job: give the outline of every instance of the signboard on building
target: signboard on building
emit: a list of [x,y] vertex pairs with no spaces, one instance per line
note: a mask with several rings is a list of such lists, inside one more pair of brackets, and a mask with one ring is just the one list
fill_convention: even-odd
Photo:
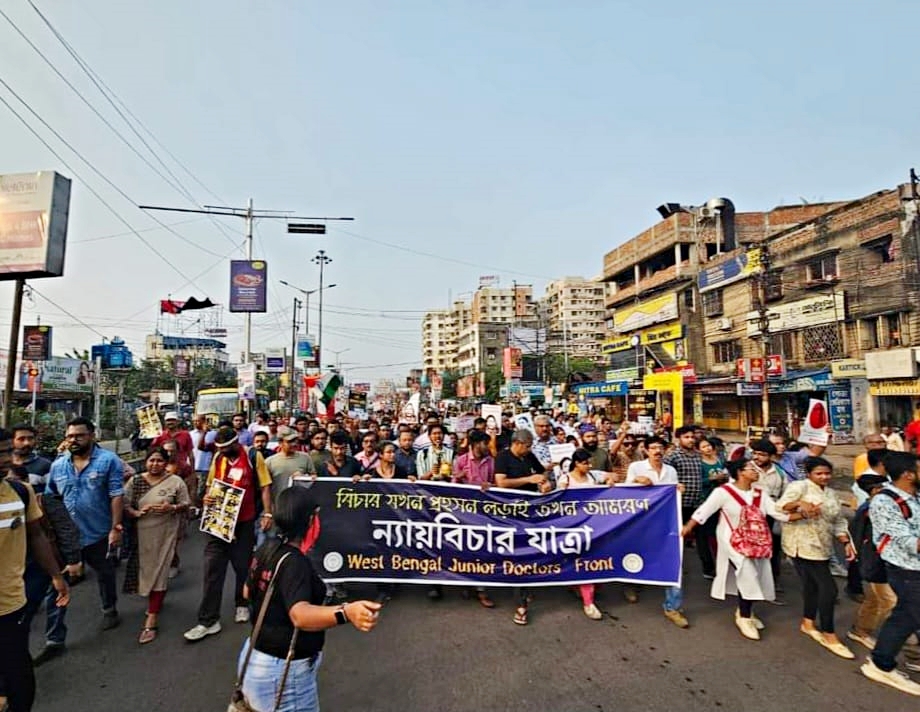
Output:
[[913,379],[888,379],[869,381],[869,394],[873,396],[920,396],[920,378]]
[[503,348],[503,376],[507,379],[518,379],[522,377],[523,373],[523,362],[521,349],[510,347]]
[[51,170],[33,173],[0,175],[0,280],[25,279],[59,276],[63,274],[70,201],[71,181]]
[[631,422],[638,422],[640,418],[650,418],[654,419],[657,407],[657,392],[653,390],[635,389],[629,391],[627,398],[627,404],[628,420]]
[[833,440],[835,444],[850,443],[855,442],[854,431],[854,424],[853,403],[849,385],[837,385],[829,388],[827,392],[830,421],[833,432]]
[[763,383],[766,378],[764,358],[759,357],[754,357],[747,360],[746,371],[745,375],[746,381],[753,383]]
[[263,261],[232,260],[230,264],[230,287],[229,310],[233,312],[239,312],[262,313],[267,311],[267,263]]
[[629,367],[631,368],[611,369],[606,371],[605,376],[605,381],[632,381],[638,379],[639,375],[639,369],[636,367]]
[[571,386],[569,390],[578,395],[587,398],[616,397],[625,396],[629,393],[629,385],[628,381],[602,381],[576,384]]
[[785,377],[787,372],[785,359],[782,355],[776,354],[772,354],[767,357],[766,374],[769,377]]
[[617,307],[614,312],[614,331],[619,334],[631,333],[641,328],[675,320],[679,317],[677,298],[677,293],[670,293],[633,305]]
[[761,248],[754,248],[721,263],[702,270],[698,276],[698,288],[700,293],[723,287],[748,277],[760,269]]
[[[846,316],[844,293],[837,293],[832,295],[821,295],[792,302],[771,305],[768,315],[770,322],[770,332],[775,333],[842,321]],[[755,310],[747,314],[747,336],[756,336],[760,334],[759,315]]]
[[831,361],[831,374],[834,379],[840,380],[854,378],[867,378],[867,367],[865,359],[840,359]]
[[738,396],[762,396],[763,391],[763,387],[762,383],[738,382],[740,383],[736,383],[736,392]]
[[286,369],[285,349],[281,348],[265,348],[265,371],[268,373],[284,373]]
[[887,379],[912,378],[918,376],[915,350],[911,348],[903,348],[880,351],[865,352],[866,376],[869,380]]
[[22,357],[24,360],[43,361],[50,359],[52,351],[51,344],[52,330],[50,326],[45,325],[23,326],[23,336]]
[[305,366],[312,366],[317,364],[317,355],[314,347],[315,339],[312,335],[297,336],[297,348],[296,359],[303,362]]
[[498,287],[500,284],[500,275],[479,275],[479,288],[487,288]]
[[683,426],[683,376],[678,372],[669,372],[665,373],[656,373],[645,375],[643,379],[643,389],[670,393],[671,409],[673,420],[673,427],[677,428]]

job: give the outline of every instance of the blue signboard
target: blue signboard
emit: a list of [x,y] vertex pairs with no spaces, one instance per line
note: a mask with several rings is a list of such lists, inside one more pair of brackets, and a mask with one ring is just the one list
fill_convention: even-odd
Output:
[[588,398],[593,397],[602,397],[627,396],[629,389],[629,381],[609,381],[582,383],[570,386],[570,390],[578,395]]

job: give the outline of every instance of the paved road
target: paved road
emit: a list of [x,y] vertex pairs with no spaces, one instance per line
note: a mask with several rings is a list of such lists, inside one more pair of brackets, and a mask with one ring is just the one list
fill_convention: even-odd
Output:
[[[511,591],[496,591],[499,607],[490,611],[460,597],[454,588],[443,602],[430,603],[417,588],[403,587],[385,610],[378,628],[368,636],[349,629],[330,630],[320,681],[324,710],[374,711],[561,710],[568,712],[601,712],[605,710],[756,709],[765,712],[797,709],[897,710],[911,708],[912,699],[863,679],[856,663],[840,660],[797,632],[798,586],[790,569],[785,572],[789,607],[763,606],[760,612],[768,627],[761,642],[742,639],[731,622],[731,604],[710,600],[693,552],[689,552],[686,610],[693,626],[688,630],[675,629],[660,613],[660,592],[648,588],[637,606],[624,603],[618,584],[604,587],[599,602],[607,617],[598,623],[585,618],[572,592],[560,588],[538,590],[529,627],[514,626]],[[180,634],[193,623],[200,584],[200,535],[185,543],[185,567],[168,594],[159,639],[145,648],[135,643],[145,604],[138,597],[124,598],[120,605],[124,621],[121,628],[101,634],[96,629],[98,599],[93,581],[77,586],[70,616],[69,654],[38,669],[37,712],[71,712],[75,709],[209,712],[223,708],[232,686],[234,659],[245,634],[244,626],[227,623],[222,634],[196,644],[186,644]],[[841,633],[852,619],[854,604],[844,598],[838,613]],[[225,621],[232,621],[232,597],[224,597]]]

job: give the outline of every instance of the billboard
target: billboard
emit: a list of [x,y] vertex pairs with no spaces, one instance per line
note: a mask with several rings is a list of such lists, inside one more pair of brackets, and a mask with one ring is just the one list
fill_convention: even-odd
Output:
[[619,334],[630,333],[640,328],[677,319],[679,315],[676,293],[669,293],[634,305],[617,307],[614,312],[614,331]]
[[[842,321],[846,318],[845,294],[840,292],[828,295],[823,295],[769,306],[768,316],[770,320],[769,331],[775,333]],[[760,334],[759,312],[753,311],[747,314],[747,336],[756,336]]]
[[286,369],[285,349],[281,348],[265,348],[265,371],[268,373],[284,373]]
[[70,200],[71,180],[51,171],[33,173],[0,175],[0,280],[25,279],[59,276],[63,274]]
[[230,288],[229,311],[236,312],[263,313],[267,311],[267,263],[263,261],[231,260],[230,265]]
[[27,326],[23,326],[23,336],[22,357],[24,360],[43,361],[50,359],[52,351],[51,342],[52,330],[50,326],[44,325]]
[[17,384],[17,389],[21,391],[30,391],[34,388],[43,393],[64,392],[73,392],[89,394],[93,393],[93,371],[90,362],[78,359],[53,357],[42,361],[22,360],[19,365]]
[[761,260],[761,248],[754,248],[714,266],[703,269],[698,276],[698,286],[700,294],[710,290],[726,286],[749,276],[759,271]]
[[506,347],[503,351],[503,376],[507,379],[518,379],[522,377],[523,373],[523,359],[521,349],[510,347]]

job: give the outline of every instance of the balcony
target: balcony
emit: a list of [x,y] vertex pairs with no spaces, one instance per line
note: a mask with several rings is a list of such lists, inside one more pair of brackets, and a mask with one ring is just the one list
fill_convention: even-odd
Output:
[[681,262],[679,275],[677,264],[659,271],[647,278],[640,280],[638,287],[634,284],[619,290],[614,294],[607,295],[606,306],[610,308],[635,299],[645,293],[657,291],[661,287],[677,280],[684,281],[692,279],[691,267],[689,261]]
[[693,216],[688,213],[678,213],[658,223],[632,239],[604,255],[603,279],[609,282],[614,276],[636,264],[656,255],[678,243],[695,243]]

